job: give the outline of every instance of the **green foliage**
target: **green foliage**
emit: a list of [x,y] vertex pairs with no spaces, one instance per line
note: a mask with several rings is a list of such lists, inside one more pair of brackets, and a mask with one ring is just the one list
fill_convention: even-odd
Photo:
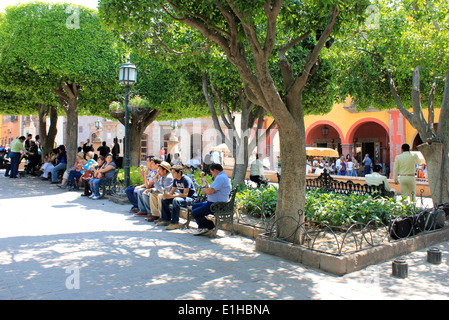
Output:
[[406,201],[398,202],[392,199],[380,198],[382,197],[375,198],[370,195],[359,195],[355,194],[345,195],[332,192],[324,192],[319,189],[314,191],[308,191],[306,195],[306,203],[305,207],[306,219],[322,222],[334,226],[350,225],[356,223],[361,223],[365,224],[373,220],[377,223],[386,223],[396,216],[405,215],[410,215],[416,213],[416,208],[414,204],[408,205]]
[[[194,173],[194,180],[199,186],[203,186],[203,181],[202,183],[201,175],[202,171],[200,170],[195,170]],[[205,179],[209,184],[210,186],[213,182],[213,179],[211,175],[206,175],[205,173],[204,177]]]
[[[140,174],[140,167],[130,167],[130,184],[133,185],[140,185],[144,184],[144,182],[141,175]],[[117,180],[120,181],[124,181],[124,169],[120,169],[118,174],[117,176]]]
[[241,186],[236,196],[236,203],[237,207],[240,212],[252,215],[260,218],[263,214],[268,216],[273,215],[276,209],[277,197],[277,193],[278,189],[273,185],[269,185],[265,187],[253,188]]
[[87,114],[107,112],[107,106],[116,94],[119,87],[117,79],[117,72],[120,62],[120,57],[123,53],[123,48],[116,42],[111,33],[102,27],[96,11],[79,6],[67,4],[52,4],[38,2],[25,4],[8,7],[0,25],[0,85],[9,90],[18,91],[27,94],[30,101],[36,103],[53,104],[58,101],[51,90],[58,87],[63,82],[70,84],[75,83],[82,87],[79,98],[79,114]]
[[[307,191],[306,196],[305,212],[306,220],[311,220],[320,222],[335,226],[347,226],[356,223],[362,223],[366,224],[372,220],[377,223],[385,223],[398,216],[403,215],[412,215],[416,213],[416,209],[415,204],[410,204],[405,200],[398,202],[392,199],[380,198],[375,198],[369,195],[359,195],[355,194],[345,195],[333,192],[324,192],[320,190]],[[270,184],[268,187],[256,188],[249,188],[243,187],[237,194],[236,199],[237,207],[240,212],[261,218],[262,214],[269,216],[274,214],[276,209],[277,193],[277,188]]]
[[420,87],[422,92],[422,106],[427,108],[429,95],[433,82],[436,81],[435,101],[441,101],[444,85],[444,76],[449,64],[449,51],[446,46],[449,41],[449,33],[447,29],[449,22],[449,2],[445,0],[426,1],[406,0],[399,1],[387,0],[377,0],[372,2],[379,11],[367,16],[372,19],[374,14],[377,20],[367,20],[364,27],[347,34],[346,38],[337,38],[335,45],[341,58],[339,77],[341,99],[345,99],[349,95],[353,96],[357,107],[362,110],[372,106],[379,109],[394,108],[395,104],[389,87],[387,74],[391,74],[402,102],[406,106],[411,106],[412,72],[415,67],[422,66]]

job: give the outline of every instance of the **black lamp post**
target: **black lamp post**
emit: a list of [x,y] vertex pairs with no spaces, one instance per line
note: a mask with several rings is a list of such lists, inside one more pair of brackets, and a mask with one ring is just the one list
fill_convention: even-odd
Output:
[[137,69],[135,65],[130,62],[129,57],[127,63],[121,65],[119,69],[119,82],[121,85],[126,87],[125,98],[125,150],[124,154],[125,160],[124,166],[125,178],[125,187],[129,187],[130,183],[130,156],[129,133],[129,107],[128,107],[130,87],[136,83],[137,79]]

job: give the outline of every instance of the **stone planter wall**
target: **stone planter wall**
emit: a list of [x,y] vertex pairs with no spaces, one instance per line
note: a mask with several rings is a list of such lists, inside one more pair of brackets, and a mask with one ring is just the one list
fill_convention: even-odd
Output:
[[419,234],[415,236],[398,240],[350,254],[339,256],[320,252],[298,245],[282,241],[272,238],[265,234],[259,235],[256,240],[256,250],[273,255],[314,268],[322,270],[339,276],[359,270],[371,265],[387,261],[396,257],[408,254],[412,252],[426,248],[449,239],[449,227],[433,231]]

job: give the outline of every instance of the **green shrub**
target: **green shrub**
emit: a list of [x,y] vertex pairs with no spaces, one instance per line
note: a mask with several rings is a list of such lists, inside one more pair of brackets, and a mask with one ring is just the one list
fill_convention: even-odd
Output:
[[257,188],[249,188],[240,186],[239,190],[236,196],[236,204],[239,211],[257,217],[261,217],[263,213],[268,216],[270,216],[274,213],[276,209],[277,197],[277,193],[278,189],[273,185],[269,185],[269,186]]
[[[345,195],[334,192],[324,192],[320,190],[306,191],[305,215],[307,220],[319,221],[334,226],[338,226],[349,225],[360,222],[365,224],[373,220],[377,223],[385,223],[395,217],[402,215],[410,215],[415,214],[417,210],[414,204],[408,204],[406,201],[398,202],[392,199],[380,198],[375,198],[369,195],[359,195],[355,194]],[[238,210],[242,213],[251,215],[256,217],[260,217],[263,211],[266,216],[270,216],[274,214],[276,209],[277,195],[277,188],[273,185],[269,185],[268,187],[256,188],[241,187],[237,195],[236,200]]]
[[[203,186],[203,184],[201,180],[201,175],[202,171],[200,170],[195,170],[194,172],[194,176],[193,176],[195,181],[199,186]],[[210,184],[208,185],[212,185],[213,181],[213,179],[211,175],[205,175],[205,180]]]
[[[133,185],[142,185],[144,182],[141,175],[140,174],[140,167],[131,167],[130,170],[130,184]],[[124,181],[124,168],[120,169],[118,174],[117,176],[117,180],[120,181]]]

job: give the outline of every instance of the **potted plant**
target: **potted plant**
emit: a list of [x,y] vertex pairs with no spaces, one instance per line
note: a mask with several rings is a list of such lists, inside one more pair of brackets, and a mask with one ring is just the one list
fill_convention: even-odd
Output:
[[109,108],[110,113],[112,117],[117,118],[122,117],[125,112],[124,106],[120,103],[116,101],[114,101],[110,103]]
[[149,107],[149,101],[143,98],[138,95],[136,95],[130,99],[129,106],[131,112],[137,113],[141,112],[145,110]]

